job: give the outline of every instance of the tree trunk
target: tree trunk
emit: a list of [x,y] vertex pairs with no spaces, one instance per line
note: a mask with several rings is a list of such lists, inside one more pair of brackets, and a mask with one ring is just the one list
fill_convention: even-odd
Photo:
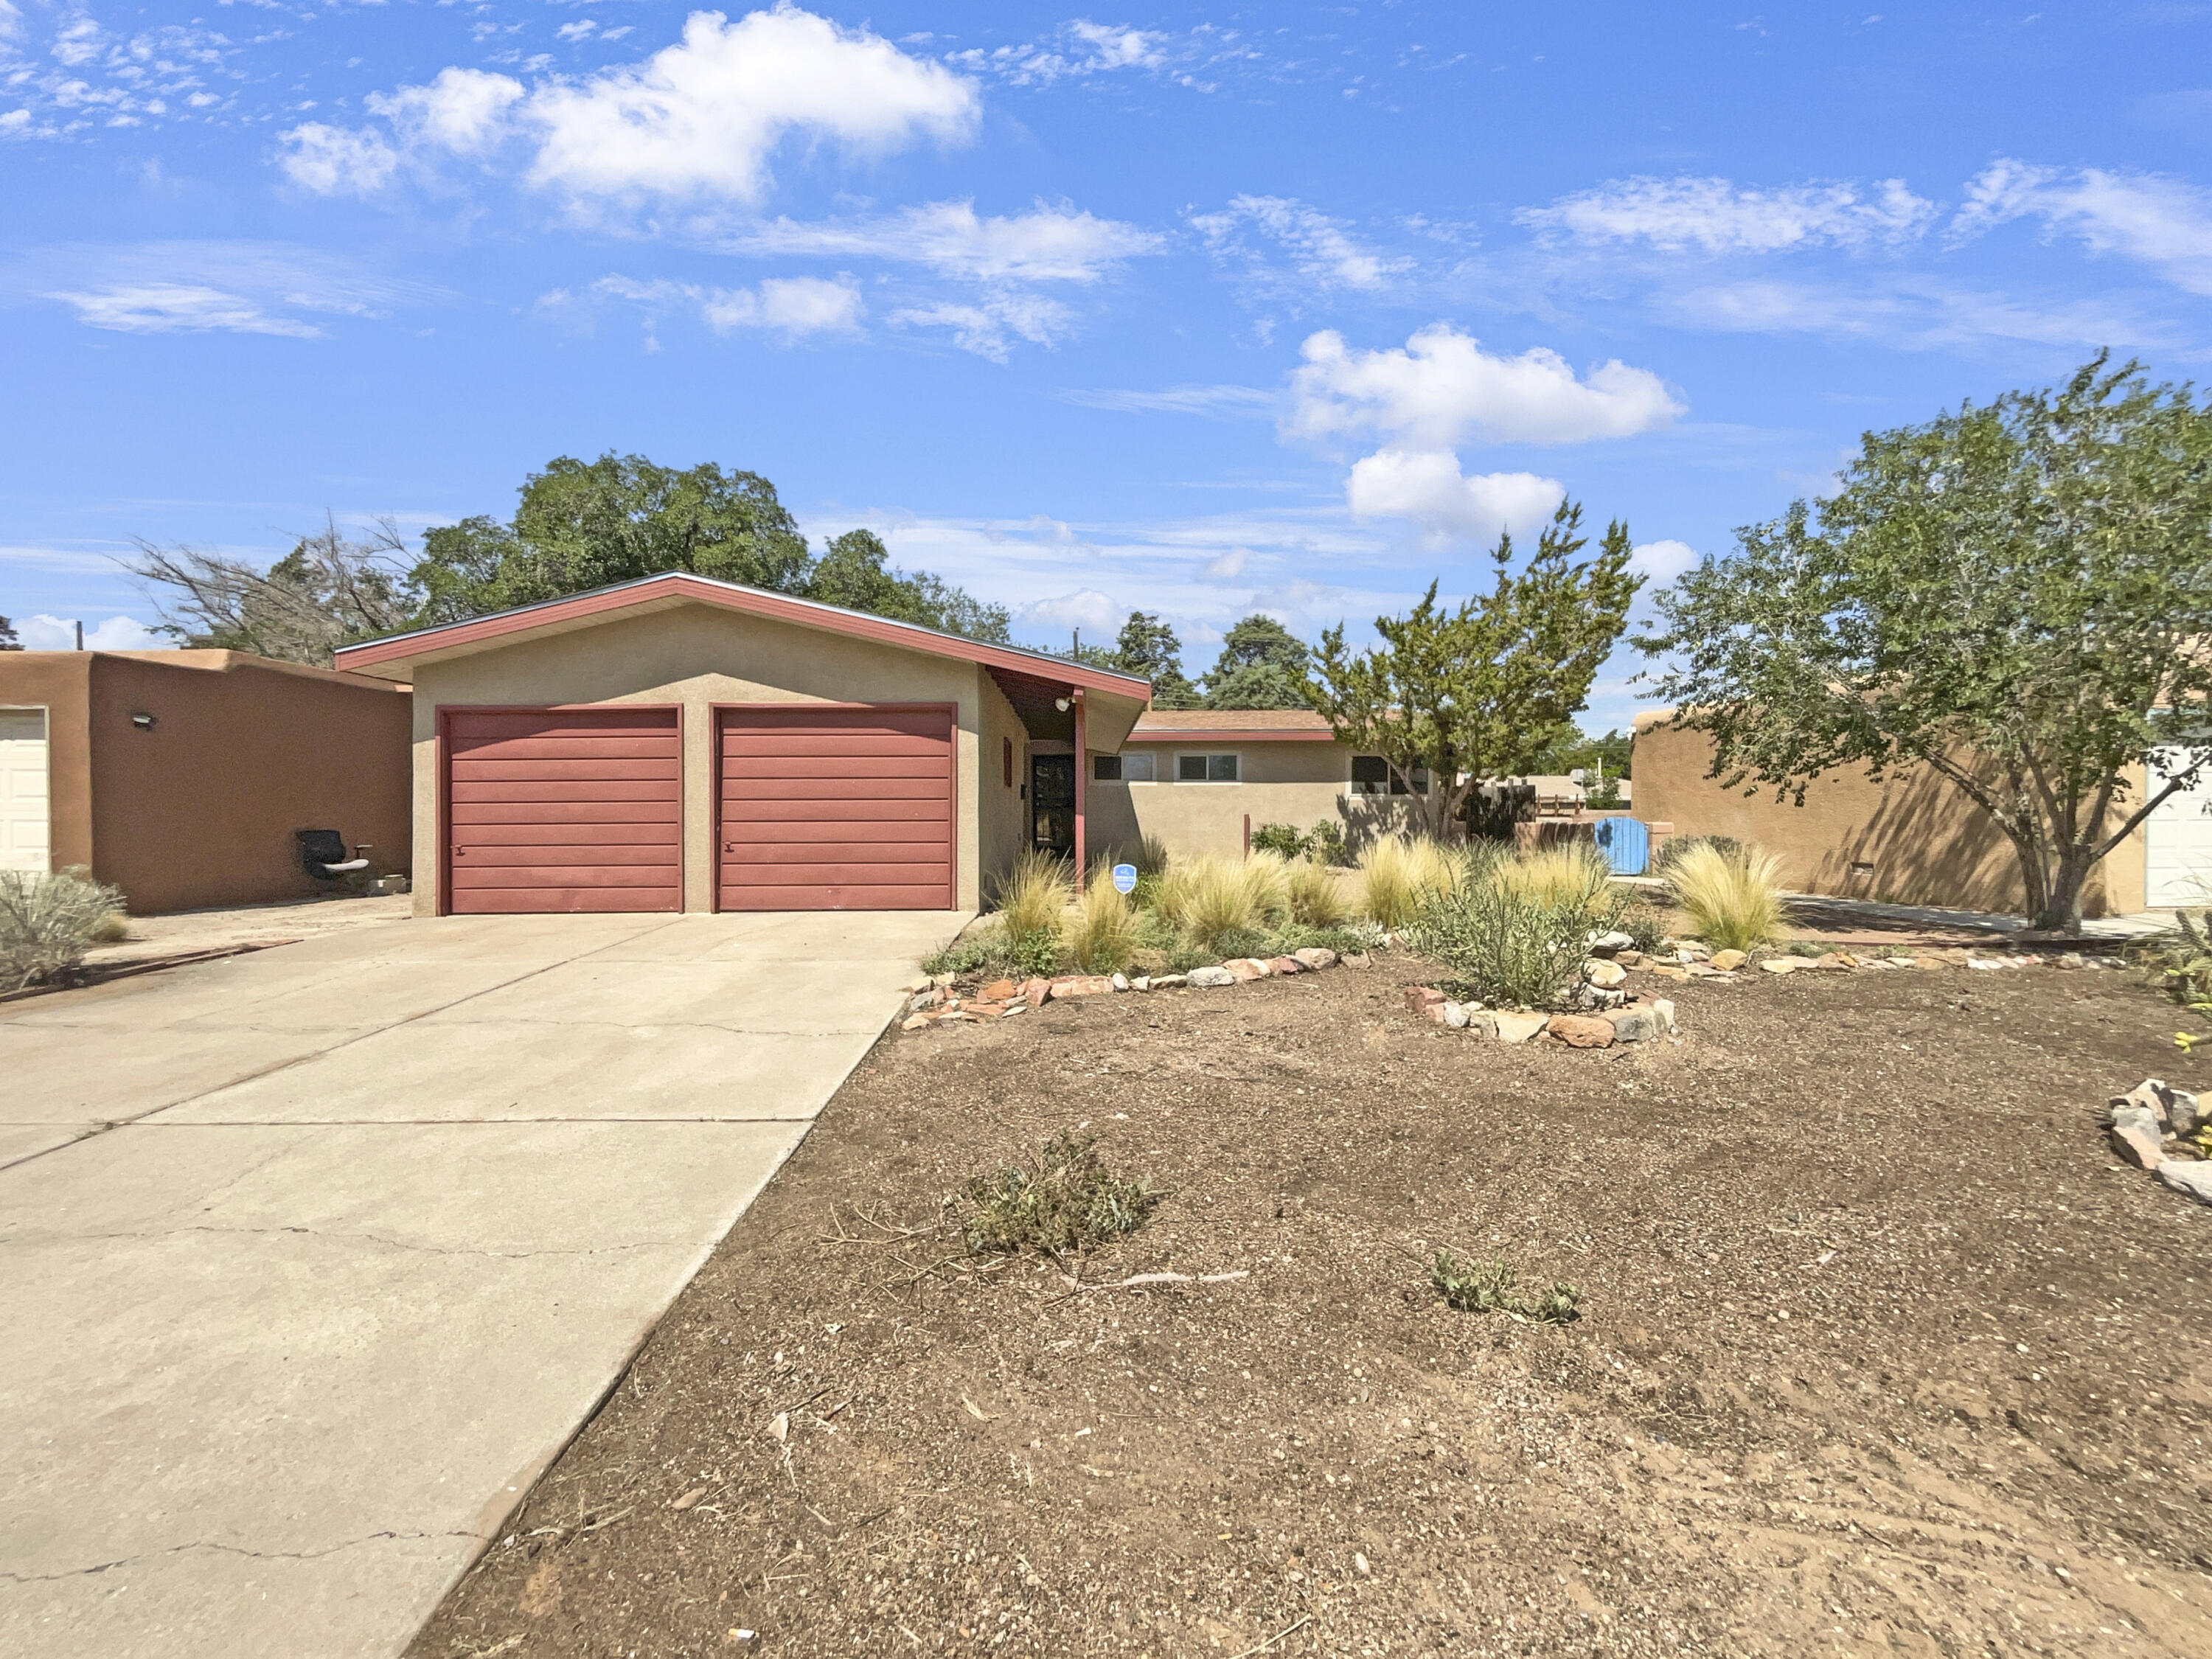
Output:
[[2040,908],[2032,915],[2031,927],[2037,931],[2071,935],[2080,933],[2081,923],[2081,898],[2087,878],[2096,861],[2094,847],[2075,842],[2063,848]]

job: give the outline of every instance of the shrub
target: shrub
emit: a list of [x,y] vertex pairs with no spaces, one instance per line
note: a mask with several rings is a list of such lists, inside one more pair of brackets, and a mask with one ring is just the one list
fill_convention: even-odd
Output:
[[2162,974],[2168,994],[2177,1004],[2199,1013],[2212,1014],[2212,910],[2204,911],[2194,924],[2185,911],[2176,909],[2177,933],[2172,935],[2160,935],[2144,944],[2151,965]]
[[1024,851],[999,879],[993,895],[1001,925],[1012,939],[1029,939],[1042,936],[1057,938],[1063,915],[1073,902],[1074,893],[1066,863],[1035,848]]
[[1650,866],[1649,873],[1655,877],[1665,877],[1680,859],[1694,849],[1709,846],[1730,858],[1741,858],[1747,850],[1743,843],[1732,837],[1718,836],[1693,836],[1668,838],[1662,842]]
[[1285,875],[1285,892],[1291,921],[1310,927],[1333,928],[1350,917],[1352,907],[1345,885],[1330,867],[1303,858],[1289,866]]
[[119,890],[92,881],[82,866],[52,873],[0,870],[0,988],[11,990],[64,977],[80,967],[88,949],[100,939],[110,919],[121,914],[125,901]]
[[967,1188],[968,1211],[961,1221],[967,1249],[975,1253],[1018,1254],[1029,1249],[1057,1257],[1097,1247],[1140,1227],[1164,1197],[1146,1176],[1131,1179],[1115,1176],[1096,1151],[1095,1136],[1079,1139],[1063,1132],[1046,1144],[1036,1165],[1009,1165],[993,1176],[973,1179]]
[[921,969],[929,974],[975,975],[985,978],[1048,976],[1060,971],[1062,944],[1057,933],[1014,936],[994,917],[974,933],[921,961]]
[[1553,1006],[1579,977],[1590,933],[1609,930],[1626,906],[1601,860],[1540,856],[1528,860],[1498,858],[1448,892],[1430,896],[1407,932],[1414,949],[1447,965],[1459,984],[1486,1002],[1536,1007]]
[[1785,917],[1778,878],[1780,859],[1746,848],[1732,855],[1716,844],[1694,847],[1674,861],[1668,878],[1676,907],[1688,918],[1698,938],[1715,948],[1749,951],[1778,938]]
[[1101,872],[1095,875],[1073,910],[1066,915],[1061,936],[1068,955],[1079,969],[1087,973],[1112,973],[1128,964],[1140,944],[1141,920],[1127,899],[1114,887],[1109,872]]
[[1569,1281],[1557,1281],[1532,1302],[1517,1293],[1517,1271],[1502,1258],[1487,1263],[1458,1260],[1449,1249],[1438,1249],[1430,1264],[1430,1279],[1450,1307],[1457,1310],[1480,1313],[1502,1311],[1515,1318],[1538,1323],[1566,1323],[1579,1317],[1580,1290]]
[[1394,929],[1410,924],[1427,898],[1455,890],[1466,868],[1467,855],[1455,853],[1431,840],[1392,836],[1377,838],[1363,851],[1358,866],[1361,872],[1359,909],[1384,929]]
[[1269,852],[1286,860],[1309,859],[1325,864],[1346,863],[1346,843],[1342,823],[1324,818],[1303,832],[1293,824],[1269,823],[1253,830],[1250,843],[1253,852]]
[[1262,933],[1288,918],[1287,867],[1278,856],[1261,854],[1242,860],[1208,854],[1175,862],[1161,877],[1153,898],[1160,916],[1191,945],[1221,955],[1237,955],[1231,944]]
[[1634,950],[1648,954],[1656,952],[1662,945],[1668,933],[1666,918],[1659,910],[1647,902],[1634,901],[1626,905],[1615,922],[1615,929],[1630,936]]

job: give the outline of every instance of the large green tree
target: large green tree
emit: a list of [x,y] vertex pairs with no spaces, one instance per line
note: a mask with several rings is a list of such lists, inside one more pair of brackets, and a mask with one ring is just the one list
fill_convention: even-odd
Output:
[[1073,652],[1075,659],[1091,665],[1142,677],[1152,682],[1153,707],[1165,709],[1188,709],[1200,707],[1200,696],[1182,668],[1181,643],[1172,627],[1157,615],[1133,610],[1121,629],[1113,648],[1077,645]]
[[1562,725],[1585,707],[1593,678],[1620,638],[1641,579],[1628,571],[1631,544],[1625,524],[1610,524],[1595,556],[1585,558],[1580,505],[1564,501],[1529,557],[1516,569],[1511,538],[1503,535],[1492,554],[1492,587],[1453,608],[1438,604],[1437,582],[1406,617],[1376,618],[1380,645],[1356,654],[1347,648],[1342,623],[1324,633],[1316,664],[1314,701],[1344,744],[1387,760],[1398,782],[1412,791],[1417,769],[1430,775],[1430,789],[1407,795],[1425,832],[1438,840],[1449,836],[1480,780],[1529,772]]
[[[2012,392],[1922,424],[1866,435],[1835,496],[1741,532],[1735,552],[1707,559],[1659,599],[1660,627],[1638,644],[1668,659],[1653,692],[1677,706],[1674,723],[1711,736],[1714,775],[1731,786],[1767,787],[1801,803],[1808,781],[1839,768],[1929,768],[1984,811],[2014,846],[2033,925],[2068,933],[2079,927],[2084,882],[2098,861],[2212,758],[2205,704],[2212,689],[2212,410],[2185,387],[2154,386],[2135,363],[2112,371],[2100,355],[2061,387]],[[2143,787],[2136,769],[2160,757],[2166,763]]]
[[906,573],[889,565],[889,550],[873,532],[864,528],[853,530],[830,541],[809,572],[805,596],[820,601],[994,643],[1009,642],[1011,615],[1004,606],[981,601],[928,572]]
[[1226,634],[1215,664],[1205,678],[1205,707],[1218,709],[1304,709],[1312,706],[1306,688],[1310,653],[1308,647],[1272,617],[1257,613],[1238,621]]

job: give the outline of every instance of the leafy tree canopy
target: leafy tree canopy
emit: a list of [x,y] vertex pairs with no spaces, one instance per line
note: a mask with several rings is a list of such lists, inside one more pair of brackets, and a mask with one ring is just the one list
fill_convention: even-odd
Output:
[[1214,666],[1206,678],[1205,707],[1220,709],[1302,709],[1312,707],[1306,688],[1310,653],[1309,647],[1272,617],[1255,613],[1239,621],[1227,633]]
[[[2035,926],[2078,929],[2083,884],[2093,866],[2212,757],[2204,709],[2212,675],[2212,411],[2185,388],[2152,386],[2135,363],[2111,371],[2101,354],[2059,388],[2013,392],[1921,425],[1868,434],[1837,495],[1815,507],[1800,501],[1777,521],[1741,530],[1734,553],[1707,559],[1659,599],[1660,627],[1638,644],[1669,659],[1653,694],[1676,704],[1675,724],[1712,737],[1715,777],[1802,799],[1808,781],[1837,768],[1928,766],[1988,814],[2014,845]],[[2135,769],[2163,749],[2163,781],[2139,787]]]
[[1011,617],[1004,606],[987,603],[927,572],[908,574],[889,565],[889,550],[872,531],[857,528],[831,540],[809,573],[805,595],[819,601],[993,643],[1009,642]]
[[18,633],[10,618],[0,615],[0,651],[19,651],[23,649]]
[[1492,590],[1453,609],[1437,604],[1436,582],[1405,617],[1376,618],[1380,645],[1356,654],[1346,647],[1342,623],[1324,633],[1316,663],[1314,699],[1341,741],[1388,761],[1398,781],[1410,792],[1415,770],[1427,770],[1433,781],[1428,793],[1406,795],[1431,836],[1444,839],[1480,779],[1531,772],[1560,726],[1584,707],[1594,676],[1620,636],[1641,579],[1627,570],[1632,546],[1626,525],[1610,524],[1594,557],[1584,559],[1580,505],[1564,501],[1524,565],[1516,571],[1510,536],[1502,536],[1494,551]]
[[1600,737],[1591,737],[1572,724],[1561,726],[1531,770],[1542,775],[1565,775],[1578,769],[1594,773],[1601,769],[1607,781],[1630,777],[1632,740],[1631,733],[1611,729]]
[[1180,642],[1172,628],[1155,614],[1133,611],[1119,632],[1115,647],[1074,646],[1072,659],[1093,666],[1143,677],[1152,683],[1154,707],[1172,709],[1200,708],[1199,695],[1182,671]]

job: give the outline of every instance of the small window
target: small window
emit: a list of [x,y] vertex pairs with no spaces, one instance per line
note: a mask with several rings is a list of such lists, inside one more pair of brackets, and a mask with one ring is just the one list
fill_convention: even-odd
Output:
[[1121,775],[1124,781],[1150,783],[1156,781],[1156,757],[1151,752],[1134,752],[1121,757],[1122,769]]
[[1120,781],[1123,780],[1123,757],[1115,755],[1098,754],[1093,757],[1093,780],[1099,781]]
[[[1351,793],[1356,794],[1383,794],[1403,795],[1408,793],[1405,782],[1394,775],[1387,758],[1377,756],[1354,756],[1352,763]],[[1431,775],[1426,769],[1416,768],[1413,773],[1413,793],[1426,795],[1430,791]]]
[[1177,778],[1179,781],[1237,782],[1241,781],[1238,754],[1185,754],[1177,757]]

